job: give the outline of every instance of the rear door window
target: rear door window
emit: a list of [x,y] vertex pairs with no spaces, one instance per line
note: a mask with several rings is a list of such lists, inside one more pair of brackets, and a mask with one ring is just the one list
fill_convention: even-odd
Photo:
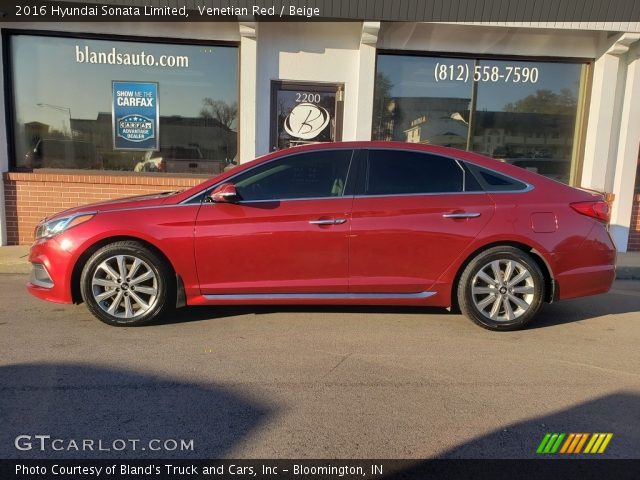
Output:
[[363,174],[365,179],[361,183],[359,194],[370,195],[395,195],[418,194],[449,193],[464,192],[465,171],[454,159],[420,152],[385,149],[369,150],[368,158]]

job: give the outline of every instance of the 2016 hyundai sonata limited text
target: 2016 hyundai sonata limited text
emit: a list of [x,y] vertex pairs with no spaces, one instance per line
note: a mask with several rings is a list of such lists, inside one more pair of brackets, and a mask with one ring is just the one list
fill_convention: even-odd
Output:
[[74,208],[48,218],[39,223],[29,258],[34,268],[27,289],[38,298],[60,303],[84,303],[97,318],[113,326],[143,325],[183,305],[275,304],[341,304],[456,307],[477,324],[494,331],[519,329],[533,319],[543,303],[608,292],[615,275],[615,248],[608,232],[609,209],[601,194],[576,189],[511,165],[478,154],[441,147],[389,142],[348,142],[296,147],[260,157],[185,191],[141,196]]

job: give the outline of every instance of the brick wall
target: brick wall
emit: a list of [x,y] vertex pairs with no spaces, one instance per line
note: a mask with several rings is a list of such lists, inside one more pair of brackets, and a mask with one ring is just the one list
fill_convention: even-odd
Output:
[[640,191],[636,190],[634,197],[630,229],[630,232],[628,246],[628,251],[640,251]]
[[28,244],[33,241],[34,228],[42,218],[65,209],[80,205],[121,197],[179,189],[196,185],[204,180],[204,177],[169,177],[155,174],[141,175],[90,173],[26,173],[10,172],[3,174],[5,193],[7,229],[7,240],[9,245]]

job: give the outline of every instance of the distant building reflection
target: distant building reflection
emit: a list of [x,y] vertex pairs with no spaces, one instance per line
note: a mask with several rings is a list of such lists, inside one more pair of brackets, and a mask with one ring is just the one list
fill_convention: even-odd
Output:
[[71,138],[41,122],[30,122],[23,124],[26,143],[28,143],[23,165],[28,168],[80,168],[112,170],[202,174],[214,174],[222,172],[226,166],[235,160],[237,153],[237,133],[216,119],[202,117],[160,116],[160,151],[125,151],[113,150],[112,123],[112,113],[100,112],[95,120],[71,118]]

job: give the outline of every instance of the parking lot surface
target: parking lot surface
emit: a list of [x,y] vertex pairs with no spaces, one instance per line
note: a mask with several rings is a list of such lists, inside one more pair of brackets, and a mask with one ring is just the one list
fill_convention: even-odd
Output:
[[[604,457],[640,458],[640,281],[617,281],[610,294],[545,306],[536,322],[526,331],[498,333],[486,332],[461,316],[440,309],[268,307],[186,308],[161,324],[137,328],[113,328],[94,319],[83,306],[50,305],[30,297],[25,290],[26,275],[0,275],[0,458],[172,458],[517,458],[536,457],[535,450],[546,432],[613,432],[613,437]],[[140,439],[136,449],[102,451],[69,449],[69,441],[87,439],[112,447],[116,439]],[[61,452],[34,442],[30,449],[18,450],[14,444],[18,435],[46,435],[64,440]],[[193,450],[149,450],[150,439],[193,440]]]

